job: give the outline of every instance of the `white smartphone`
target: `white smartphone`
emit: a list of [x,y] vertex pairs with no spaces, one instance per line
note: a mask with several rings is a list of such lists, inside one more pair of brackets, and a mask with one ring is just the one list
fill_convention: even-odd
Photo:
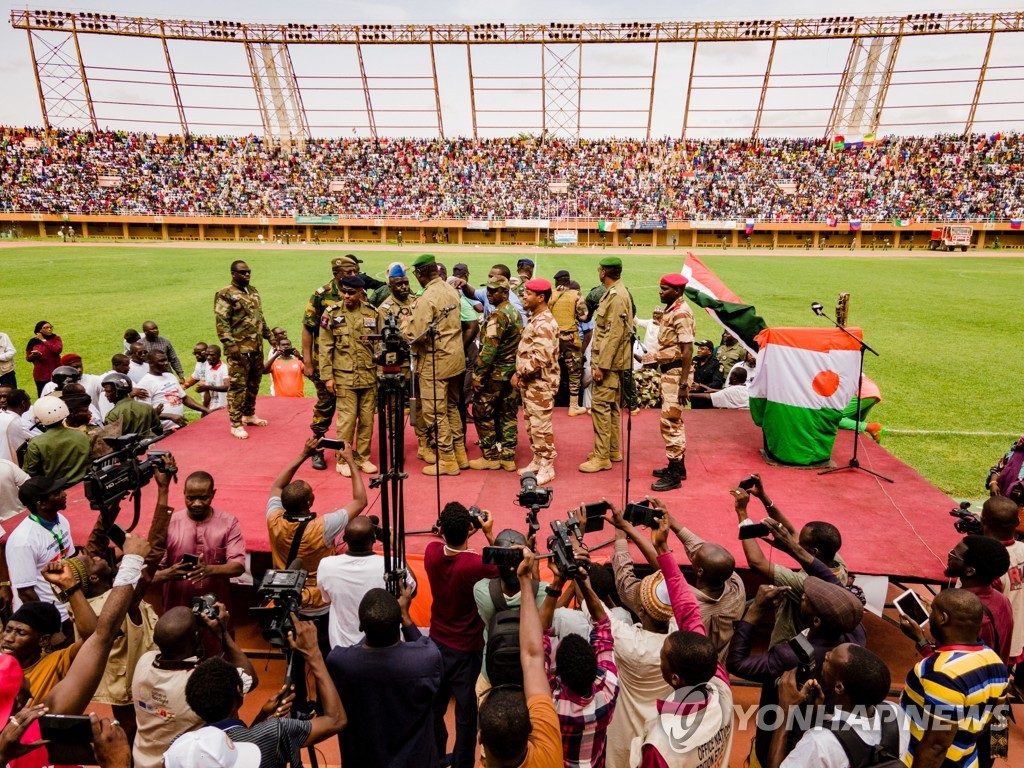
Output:
[[923,627],[928,623],[928,613],[916,592],[909,589],[894,599],[895,606],[900,614],[908,616],[920,626]]

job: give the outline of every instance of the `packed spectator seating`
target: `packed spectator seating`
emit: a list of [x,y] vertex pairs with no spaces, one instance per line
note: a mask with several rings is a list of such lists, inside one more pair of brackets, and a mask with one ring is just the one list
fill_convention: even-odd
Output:
[[[48,140],[40,129],[0,128],[0,211],[100,214],[191,214],[211,216],[286,216],[303,213],[374,217],[461,218],[541,218],[575,216],[709,220],[752,216],[762,221],[825,222],[831,217],[882,221],[894,219],[947,220],[1004,219],[1020,215],[1024,188],[1022,142],[1019,134],[886,138],[861,149],[837,150],[825,139],[618,140],[540,141],[530,138],[314,139],[301,150],[270,146],[262,137],[159,136],[145,133],[56,131]],[[556,203],[547,186],[554,181],[568,182],[569,192]],[[120,177],[119,185],[100,187],[99,176]],[[331,181],[341,181],[341,192],[331,192]]]

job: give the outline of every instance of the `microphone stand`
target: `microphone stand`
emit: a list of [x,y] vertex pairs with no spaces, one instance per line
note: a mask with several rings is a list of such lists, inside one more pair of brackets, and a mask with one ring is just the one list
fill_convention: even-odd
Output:
[[[629,495],[631,464],[632,403],[627,403],[627,431],[625,462],[624,495],[623,504],[629,504]],[[634,351],[638,344],[646,353],[646,348],[640,343],[637,335],[635,322],[631,325],[626,315],[620,315],[630,335],[629,364],[629,373],[633,376]],[[635,375],[632,377],[634,396],[638,398]]]
[[851,469],[859,470],[894,484],[894,480],[875,471],[862,466],[858,460],[859,438],[861,415],[861,382],[863,378],[865,351],[869,351],[877,357],[879,353],[836,321],[824,313],[820,305],[812,305],[812,309],[818,316],[823,317],[848,336],[859,344],[859,372],[857,382],[855,427],[853,431],[854,448],[852,456],[847,465],[819,471],[818,475],[823,475]]

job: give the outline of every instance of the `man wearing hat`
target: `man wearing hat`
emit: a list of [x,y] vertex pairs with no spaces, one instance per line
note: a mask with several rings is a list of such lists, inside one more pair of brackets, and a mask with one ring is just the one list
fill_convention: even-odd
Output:
[[[32,408],[35,419],[46,428],[46,432],[29,440],[22,467],[28,474],[36,476],[63,477],[71,484],[81,481],[89,469],[91,458],[91,446],[89,437],[82,431],[67,426],[63,421],[69,417],[69,405],[60,398],[50,395],[38,399]],[[88,400],[87,395],[82,398]]]
[[579,403],[583,366],[583,350],[582,341],[579,331],[579,323],[587,320],[588,310],[581,292],[570,287],[570,273],[566,270],[560,270],[554,274],[555,283],[554,292],[548,306],[559,328],[559,356],[564,362],[568,378],[569,400],[568,414],[570,417],[586,414],[586,408]]
[[660,297],[666,308],[658,325],[658,342],[656,351],[650,351],[642,357],[643,364],[658,364],[660,373],[661,405],[660,431],[666,446],[667,467],[653,472],[659,478],[651,487],[653,491],[664,491],[679,488],[686,475],[684,459],[685,449],[685,430],[682,417],[682,411],[688,399],[688,380],[692,357],[695,326],[694,316],[684,297],[684,288],[688,281],[681,273],[669,273],[662,277],[660,283]]
[[605,289],[594,314],[595,328],[592,342],[591,363],[593,381],[592,416],[594,432],[594,448],[586,461],[578,467],[581,472],[592,473],[612,469],[612,457],[620,458],[620,423],[621,373],[632,368],[631,334],[634,314],[632,298],[621,281],[622,263],[620,257],[610,256],[599,261],[598,277]]
[[[721,362],[714,355],[714,342],[707,338],[698,342],[694,349],[691,393],[707,393],[723,389],[725,384],[725,377]],[[710,400],[699,398],[690,400],[690,407],[694,409],[706,409],[712,407]]]
[[523,330],[522,321],[518,311],[508,302],[510,283],[504,276],[488,278],[487,287],[488,300],[495,308],[486,320],[481,349],[474,368],[472,383],[474,391],[473,414],[482,457],[469,462],[469,468],[480,470],[504,469],[515,472],[515,452],[518,440],[518,391],[513,388],[510,381],[516,371],[516,356]]
[[163,756],[163,765],[167,768],[194,768],[199,765],[208,768],[260,768],[263,759],[261,749],[257,744],[233,741],[228,733],[216,726],[206,726],[197,730],[184,733],[175,739]]
[[[358,275],[359,265],[353,255],[331,258],[332,280],[319,288],[310,296],[303,317],[303,325],[301,338],[304,375],[313,382],[317,395],[317,401],[314,406],[311,430],[315,437],[323,437],[329,429],[336,410],[336,399],[334,394],[328,390],[324,381],[320,376],[318,341],[320,322],[326,309],[342,301],[340,282],[343,277]],[[321,449],[312,457],[311,466],[318,470],[326,469],[326,459]]]
[[521,391],[526,425],[533,455],[532,460],[520,473],[531,471],[536,473],[539,486],[549,483],[555,478],[554,461],[556,454],[551,420],[555,396],[559,387],[560,370],[558,364],[558,323],[549,309],[548,302],[552,295],[551,285],[547,280],[536,278],[527,281],[523,303],[531,315],[523,334],[516,361],[516,374],[512,383]]
[[[435,428],[438,453],[437,463],[423,467],[423,473],[429,475],[458,475],[461,468],[469,468],[465,447],[463,425],[458,412],[459,392],[466,367],[459,310],[460,299],[456,290],[440,278],[434,255],[419,256],[413,263],[414,272],[423,292],[416,300],[403,328],[403,333],[410,342],[416,358],[419,394],[425,429]],[[427,332],[435,322],[434,333]]]
[[162,434],[163,430],[159,415],[153,406],[130,397],[133,386],[131,379],[126,375],[114,372],[106,375],[101,382],[106,398],[113,406],[104,419],[105,425],[121,420],[121,434],[133,433],[145,437]]
[[65,479],[38,475],[25,481],[19,489],[18,498],[30,513],[11,533],[6,542],[5,550],[14,599],[13,607],[16,612],[22,605],[42,602],[56,606],[58,627],[54,632],[59,631],[61,622],[68,620],[68,608],[57,600],[49,584],[40,573],[47,564],[73,555],[75,550],[69,522],[60,512],[66,508]]
[[[386,273],[386,281],[378,287],[372,290],[367,288],[367,293],[368,301],[373,307],[378,308],[393,293],[392,284],[393,280],[397,278],[407,279],[405,267],[401,262],[394,262],[388,265]],[[363,282],[366,283],[365,277]]]
[[522,258],[517,261],[517,273],[519,278],[519,282],[515,289],[515,293],[522,299],[525,289],[525,283],[532,279],[535,269],[535,262],[528,258]]
[[234,261],[231,265],[232,283],[215,294],[215,308],[216,330],[228,362],[230,385],[228,393],[228,410],[232,435],[239,439],[248,439],[247,426],[266,426],[267,422],[255,416],[255,403],[263,373],[263,340],[272,341],[271,331],[264,319],[261,299],[258,291],[250,285],[251,270],[245,261]]
[[[321,317],[318,338],[318,360],[320,377],[329,392],[337,398],[337,430],[339,439],[353,445],[353,460],[360,470],[368,474],[376,473],[377,467],[370,461],[373,421],[376,408],[376,368],[373,358],[373,341],[362,338],[377,333],[379,322],[378,313],[364,301],[363,282],[359,276],[345,276],[340,281],[339,289],[343,301],[328,306]],[[350,476],[351,471],[348,462],[339,459],[336,470],[344,476]],[[352,441],[358,420],[358,433],[354,445]]]

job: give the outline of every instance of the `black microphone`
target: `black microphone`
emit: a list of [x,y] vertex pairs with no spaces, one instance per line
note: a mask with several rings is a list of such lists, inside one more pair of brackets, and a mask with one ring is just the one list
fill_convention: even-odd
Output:
[[301,557],[296,557],[288,566],[286,570],[292,571],[303,570],[303,561]]
[[823,305],[817,302],[812,302],[811,307],[813,313],[819,316],[823,316]]

